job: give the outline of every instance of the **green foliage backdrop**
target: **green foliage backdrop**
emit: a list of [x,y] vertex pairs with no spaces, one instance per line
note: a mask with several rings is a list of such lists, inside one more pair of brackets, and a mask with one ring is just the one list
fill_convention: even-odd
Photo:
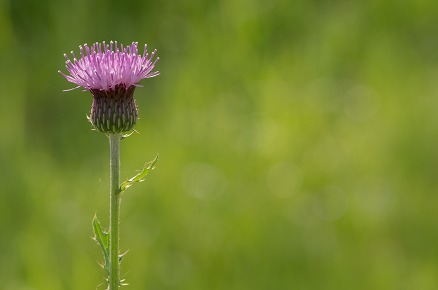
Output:
[[96,212],[105,227],[108,210],[108,142],[104,135],[92,131],[86,117],[91,105],[91,94],[80,90],[61,92],[72,87],[56,71],[64,68],[63,53],[78,49],[78,45],[98,41],[140,42],[158,49],[160,77],[142,81],[144,87],[135,92],[140,115],[136,134],[122,142],[122,179],[129,177],[160,152],[158,165],[145,182],[127,190],[122,203],[122,248],[129,250],[121,269],[132,289],[224,290],[343,289],[438,289],[438,2],[433,0],[310,1],[306,0],[140,1],[88,0],[57,1],[1,0],[0,11],[0,289],[13,290],[95,289],[104,276],[96,263],[101,260],[99,248],[92,240],[91,220]]

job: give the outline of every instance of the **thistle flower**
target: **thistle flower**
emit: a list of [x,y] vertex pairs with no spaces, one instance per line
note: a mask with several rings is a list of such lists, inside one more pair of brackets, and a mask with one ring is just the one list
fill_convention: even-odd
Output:
[[80,59],[78,60],[72,50],[72,61],[65,53],[66,63],[66,67],[69,74],[58,71],[61,74],[70,82],[78,85],[75,89],[81,87],[91,92],[93,96],[93,102],[89,119],[95,128],[101,132],[110,133],[120,133],[128,131],[133,128],[137,121],[138,113],[134,98],[134,94],[135,88],[140,86],[139,83],[142,79],[154,77],[158,75],[159,71],[152,71],[159,58],[153,59],[157,50],[154,50],[150,56],[147,52],[147,45],[144,46],[144,51],[142,57],[138,52],[138,43],[134,42],[129,46],[125,47],[121,44],[111,41],[110,44],[96,42],[90,47],[86,44],[79,46],[80,50]]

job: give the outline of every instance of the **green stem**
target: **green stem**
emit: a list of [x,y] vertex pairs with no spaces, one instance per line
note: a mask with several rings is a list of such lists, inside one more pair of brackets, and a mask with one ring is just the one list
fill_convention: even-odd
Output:
[[119,289],[120,280],[119,279],[120,272],[119,265],[119,231],[120,209],[121,194],[119,189],[120,187],[120,143],[121,135],[116,133],[114,134],[109,134],[110,146],[110,265],[109,290],[115,290]]

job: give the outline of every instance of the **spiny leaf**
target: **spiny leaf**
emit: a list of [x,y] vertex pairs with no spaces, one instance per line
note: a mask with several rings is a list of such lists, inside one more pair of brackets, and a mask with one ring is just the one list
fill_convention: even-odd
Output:
[[131,186],[135,182],[142,182],[148,173],[155,168],[156,167],[154,167],[158,159],[159,155],[158,155],[151,161],[146,163],[143,168],[141,172],[137,174],[133,177],[129,179],[122,183],[119,189],[119,192],[122,192]]
[[124,257],[128,252],[128,250],[124,252],[125,253],[119,254],[119,264],[121,262]]
[[110,249],[109,240],[109,235],[107,231],[102,230],[100,223],[98,220],[96,215],[95,215],[92,222],[93,226],[93,230],[95,235],[94,239],[100,246],[102,250],[105,260],[105,265],[101,265],[109,274],[110,268],[110,252],[109,254]]
[[130,136],[134,133],[138,133],[135,129],[131,129],[133,130],[129,131],[121,136],[121,140],[122,140]]

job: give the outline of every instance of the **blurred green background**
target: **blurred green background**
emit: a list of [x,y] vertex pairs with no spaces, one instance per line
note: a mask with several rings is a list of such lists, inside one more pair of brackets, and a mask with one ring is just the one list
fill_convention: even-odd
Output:
[[114,40],[128,44],[135,40],[158,49],[160,77],[144,80],[135,93],[141,116],[136,128],[140,132],[122,142],[122,179],[129,178],[159,151],[161,157],[156,170],[148,176],[147,181],[126,191],[122,205],[121,247],[129,250],[121,270],[131,289],[223,290],[342,289],[438,289],[438,1],[432,0],[311,1],[307,0],[140,1],[88,0],[59,1],[1,0],[0,5],[0,184],[0,289],[19,290],[95,289],[103,280],[103,273],[96,263],[102,259],[99,247],[92,240],[91,220],[95,213],[107,227],[109,179],[108,142],[104,135],[92,131],[87,119],[92,99],[88,92],[63,90],[74,87],[56,72],[65,69],[63,55],[84,43]]

